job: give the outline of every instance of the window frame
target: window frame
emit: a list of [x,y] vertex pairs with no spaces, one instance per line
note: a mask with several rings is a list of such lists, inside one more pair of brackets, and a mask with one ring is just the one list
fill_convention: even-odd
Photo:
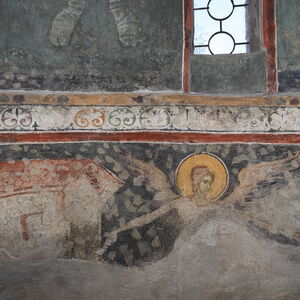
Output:
[[[269,93],[278,92],[277,65],[276,40],[276,0],[263,0],[259,3],[260,15],[262,20],[261,25],[262,36],[261,47],[266,53],[266,91]],[[184,14],[184,35],[183,58],[183,93],[190,93],[190,58],[193,54],[194,48],[193,44],[194,36],[193,30],[194,26],[193,22],[194,12],[194,0],[183,0]],[[251,52],[247,54],[251,54]]]

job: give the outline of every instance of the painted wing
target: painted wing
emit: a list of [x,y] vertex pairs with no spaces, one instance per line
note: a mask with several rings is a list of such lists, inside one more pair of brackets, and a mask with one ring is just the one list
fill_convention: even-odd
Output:
[[178,197],[176,193],[172,191],[172,187],[168,178],[160,169],[148,163],[144,162],[129,154],[122,150],[114,152],[113,156],[123,165],[134,178],[134,183],[138,185],[145,185],[147,190],[155,194],[153,201],[158,201],[161,205],[169,202]]
[[271,237],[282,243],[299,244],[300,240],[300,199],[299,195],[300,179],[300,152],[280,160],[255,164],[250,164],[241,171],[238,176],[239,183],[235,188],[232,194],[218,203],[233,204],[235,208],[259,229],[265,232]]

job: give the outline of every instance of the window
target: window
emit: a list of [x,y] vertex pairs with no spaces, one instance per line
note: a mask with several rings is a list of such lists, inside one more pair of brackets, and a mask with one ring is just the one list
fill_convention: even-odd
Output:
[[276,80],[275,13],[275,0],[185,0],[185,39],[184,56],[183,89],[186,92],[213,94],[224,93],[230,94],[253,93],[262,93],[266,91],[276,91],[277,84]]
[[194,54],[225,54],[246,53],[250,51],[250,40],[248,32],[248,0],[194,0]]

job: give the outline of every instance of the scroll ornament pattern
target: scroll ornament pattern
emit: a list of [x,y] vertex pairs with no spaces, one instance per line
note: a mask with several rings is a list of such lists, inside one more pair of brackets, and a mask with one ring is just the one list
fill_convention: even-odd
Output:
[[100,128],[104,124],[105,118],[105,114],[100,110],[93,108],[87,108],[89,109],[84,109],[77,112],[74,119],[77,126],[81,128],[86,128],[91,125],[96,128]]
[[121,125],[128,126],[130,127],[131,126],[135,123],[136,119],[136,117],[134,113],[128,108],[118,108],[110,113],[109,116],[109,122],[112,126],[116,126],[117,127]]
[[186,105],[168,106],[90,106],[81,107],[75,106],[31,105],[22,105],[18,106],[8,106],[0,107],[0,131],[99,131],[103,132],[126,131],[172,131],[195,132],[221,132],[225,133],[236,132],[300,132],[300,108],[294,107],[228,107],[206,106],[190,106]]
[[2,111],[1,114],[1,122],[4,129],[11,129],[9,130],[16,129],[29,129],[33,122],[33,118],[31,112],[28,110],[23,108],[19,108],[11,107],[12,108],[7,108]]

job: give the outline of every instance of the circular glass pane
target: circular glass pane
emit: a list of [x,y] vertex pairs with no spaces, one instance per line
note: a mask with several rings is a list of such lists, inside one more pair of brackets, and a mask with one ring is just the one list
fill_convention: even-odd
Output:
[[209,44],[209,48],[212,54],[229,54],[233,52],[234,48],[234,39],[228,33],[221,32],[214,34],[210,39]]
[[232,13],[234,9],[234,8],[233,4],[231,0],[210,0],[208,6],[208,11],[211,17],[218,20],[223,20],[229,17]]

